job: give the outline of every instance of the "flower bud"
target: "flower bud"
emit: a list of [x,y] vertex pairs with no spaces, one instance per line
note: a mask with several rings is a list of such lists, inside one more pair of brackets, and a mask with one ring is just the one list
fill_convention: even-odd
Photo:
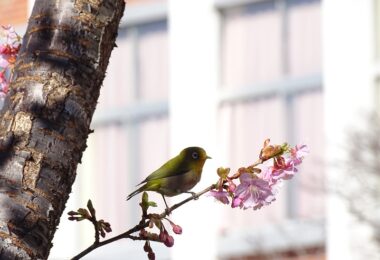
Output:
[[151,250],[150,244],[149,241],[146,241],[143,248],[145,252],[150,252]]
[[77,215],[78,213],[74,211],[69,211],[67,214],[71,216]]
[[272,146],[274,145],[270,145],[263,148],[260,153],[260,159],[264,160],[268,160],[269,159],[277,156],[282,154],[283,152],[282,146],[278,145]]
[[218,176],[222,179],[226,179],[230,171],[230,168],[226,168],[220,167],[217,169],[217,172]]
[[160,234],[159,235],[159,239],[161,242],[165,242],[167,240],[168,234],[166,230],[161,230]]
[[155,253],[152,251],[151,250],[148,254],[148,259],[151,260],[155,260]]
[[172,247],[174,244],[174,239],[173,237],[169,235],[168,237],[167,235],[167,239],[164,241],[164,244],[168,247]]
[[182,234],[182,230],[181,226],[173,224],[172,226],[173,230],[174,233],[177,234]]

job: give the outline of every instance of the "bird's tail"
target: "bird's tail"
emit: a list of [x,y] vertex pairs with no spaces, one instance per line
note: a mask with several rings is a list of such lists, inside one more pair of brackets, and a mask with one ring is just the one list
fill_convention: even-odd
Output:
[[127,196],[127,200],[131,199],[134,196],[144,191],[158,191],[160,187],[160,183],[156,182],[152,181],[154,182],[148,182],[146,183],[142,186]]
[[128,200],[132,198],[134,196],[138,194],[144,190],[142,188],[145,186],[141,187],[130,194],[128,195],[126,200]]

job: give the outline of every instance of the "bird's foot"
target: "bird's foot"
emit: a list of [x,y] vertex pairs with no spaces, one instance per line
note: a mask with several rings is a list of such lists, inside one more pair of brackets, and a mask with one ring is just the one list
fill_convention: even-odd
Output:
[[186,192],[192,195],[193,200],[198,200],[199,198],[199,196],[194,192]]
[[168,217],[170,215],[172,210],[169,208],[164,195],[162,194],[161,194],[164,201],[166,207],[165,212]]

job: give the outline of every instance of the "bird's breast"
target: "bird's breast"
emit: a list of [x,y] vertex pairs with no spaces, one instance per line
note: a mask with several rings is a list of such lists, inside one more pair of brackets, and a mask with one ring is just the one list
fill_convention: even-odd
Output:
[[174,196],[190,190],[191,189],[200,181],[201,177],[201,171],[191,170],[183,174],[176,176],[165,178],[165,181],[162,182],[160,189],[160,193],[161,193],[166,196]]

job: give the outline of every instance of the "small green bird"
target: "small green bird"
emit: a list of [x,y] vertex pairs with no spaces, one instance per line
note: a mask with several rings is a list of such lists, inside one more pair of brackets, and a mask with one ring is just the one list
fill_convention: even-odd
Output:
[[164,200],[167,210],[168,208],[164,195],[169,197],[178,195],[182,193],[193,193],[188,191],[191,189],[200,181],[203,167],[207,159],[212,159],[206,153],[204,149],[200,147],[189,147],[182,150],[179,155],[171,159],[151,174],[139,184],[137,186],[145,184],[133,192],[127,197],[127,200],[144,191],[154,191],[161,194]]

